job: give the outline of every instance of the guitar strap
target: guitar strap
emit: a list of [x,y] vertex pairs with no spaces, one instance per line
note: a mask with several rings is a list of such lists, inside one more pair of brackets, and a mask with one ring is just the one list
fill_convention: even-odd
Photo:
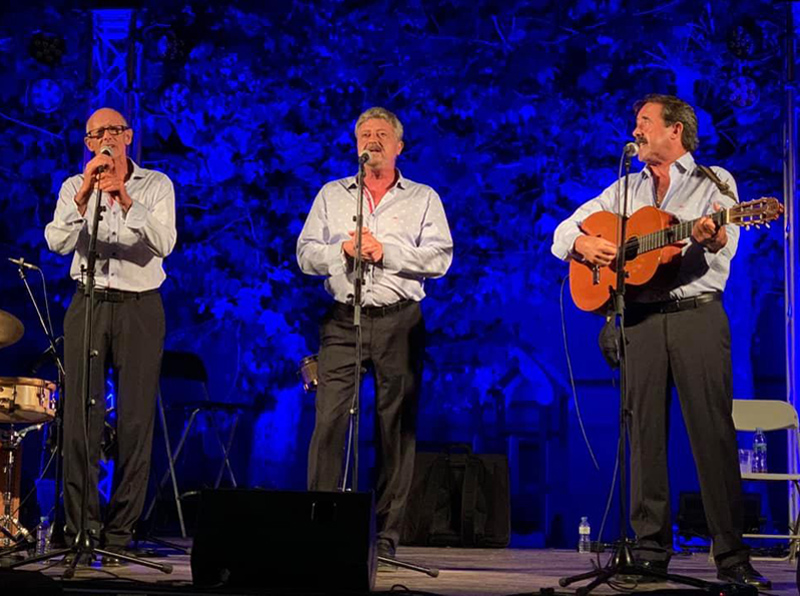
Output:
[[717,186],[720,192],[724,195],[734,200],[734,202],[738,203],[738,199],[731,190],[729,185],[721,180],[717,174],[709,167],[700,164],[696,164],[698,169]]

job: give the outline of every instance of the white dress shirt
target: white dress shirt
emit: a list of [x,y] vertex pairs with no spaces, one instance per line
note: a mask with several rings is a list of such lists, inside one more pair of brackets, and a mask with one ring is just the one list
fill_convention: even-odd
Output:
[[[126,215],[118,203],[109,204],[108,196],[104,193],[101,201],[105,208],[98,229],[96,272],[96,287],[137,292],[159,288],[166,277],[163,267],[163,260],[174,248],[176,240],[174,187],[170,179],[161,172],[142,168],[130,159],[134,171],[124,186],[133,203]],[[64,256],[74,251],[70,274],[76,281],[83,282],[82,267],[86,265],[90,235],[97,195],[92,194],[83,217],[79,212],[74,198],[83,184],[83,173],[67,178],[61,187],[53,219],[46,227],[45,236],[49,249]]]
[[[369,207],[373,204],[366,188],[364,198],[364,225],[383,246],[384,257],[381,263],[376,265],[365,263],[365,282],[362,288],[362,306],[386,306],[405,299],[420,301],[424,298],[424,279],[444,276],[452,262],[453,244],[443,205],[438,195],[431,187],[405,179],[398,171],[398,180],[373,210]],[[356,213],[358,190],[356,177],[349,177],[325,184],[315,199],[297,243],[297,259],[302,272],[312,275],[327,276],[325,288],[338,302],[352,304],[354,271],[350,260],[343,254],[342,243],[350,239],[349,232],[355,230],[354,217]]]

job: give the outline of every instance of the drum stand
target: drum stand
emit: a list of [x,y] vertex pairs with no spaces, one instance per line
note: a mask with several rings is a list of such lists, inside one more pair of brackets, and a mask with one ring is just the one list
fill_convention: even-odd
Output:
[[[6,478],[3,494],[4,507],[3,514],[0,518],[0,532],[3,536],[2,541],[5,549],[0,551],[0,558],[18,551],[27,550],[36,543],[33,536],[20,522],[14,515],[18,512],[13,512],[13,487],[15,483],[16,452],[22,439],[27,432],[42,425],[34,427],[30,427],[18,432],[12,428],[0,438],[0,448],[8,452],[7,461],[5,466]],[[16,529],[16,533],[12,531],[12,527]]]

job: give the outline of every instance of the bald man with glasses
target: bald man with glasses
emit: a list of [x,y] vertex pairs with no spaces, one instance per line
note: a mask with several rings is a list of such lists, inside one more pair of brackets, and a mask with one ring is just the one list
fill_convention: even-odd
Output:
[[[149,473],[156,398],[165,331],[165,319],[159,289],[166,277],[162,264],[176,244],[175,197],[172,182],[165,174],[141,167],[127,156],[134,134],[121,113],[104,107],[94,112],[87,122],[85,144],[93,154],[82,173],[68,178],[61,187],[53,219],[47,226],[44,234],[50,250],[62,255],[73,254],[70,274],[77,288],[64,320],[66,377],[64,398],[64,496],[67,542],[72,542],[80,529],[82,489],[86,473],[89,477],[87,529],[106,550],[124,552],[131,538],[133,527],[142,512]],[[85,309],[88,303],[84,283],[91,229],[98,190],[102,192],[103,212],[98,231],[93,324],[91,347],[99,353],[91,365],[89,421],[89,466],[87,471],[84,439],[85,421],[83,387]],[[116,380],[117,451],[112,492],[104,521],[101,517],[98,490],[100,452],[106,411],[105,372],[110,366]],[[114,566],[122,563],[117,557],[104,557],[103,565]]]

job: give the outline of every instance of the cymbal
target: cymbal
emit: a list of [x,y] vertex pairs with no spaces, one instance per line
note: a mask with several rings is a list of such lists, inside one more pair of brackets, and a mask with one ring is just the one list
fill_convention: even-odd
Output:
[[18,318],[6,311],[0,309],[0,348],[7,347],[17,342],[24,334],[24,326]]

